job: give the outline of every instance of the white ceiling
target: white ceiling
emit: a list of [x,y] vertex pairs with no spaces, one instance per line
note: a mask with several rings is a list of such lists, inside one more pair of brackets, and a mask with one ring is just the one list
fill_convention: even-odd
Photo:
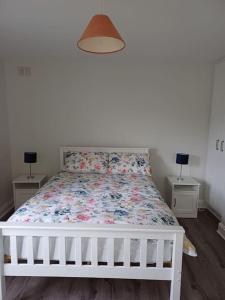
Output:
[[[113,55],[125,56],[135,58],[144,57],[150,60],[180,60],[208,62],[214,61],[225,56],[225,0],[105,0],[105,13],[109,14],[128,45],[124,51]],[[25,57],[78,57],[91,54],[83,53],[74,46],[92,15],[99,12],[101,0],[0,0],[0,58]]]

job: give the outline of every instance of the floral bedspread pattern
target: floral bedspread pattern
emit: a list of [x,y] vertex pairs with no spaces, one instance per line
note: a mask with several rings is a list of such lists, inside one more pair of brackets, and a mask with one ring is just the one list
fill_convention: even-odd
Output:
[[131,174],[89,174],[62,172],[51,178],[45,186],[41,188],[37,194],[22,206],[10,217],[8,221],[13,222],[40,222],[51,223],[82,222],[100,224],[122,224],[151,225],[155,224],[170,225],[178,225],[177,220],[161,197],[154,184],[148,176]]

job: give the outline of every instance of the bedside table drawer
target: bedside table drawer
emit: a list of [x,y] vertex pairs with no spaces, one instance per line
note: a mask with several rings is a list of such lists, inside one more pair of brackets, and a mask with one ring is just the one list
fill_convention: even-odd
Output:
[[189,196],[187,195],[191,196],[195,196],[197,194],[195,190],[181,190],[183,191],[175,189],[174,188],[174,193],[173,191],[174,196],[180,197],[178,196],[184,195]]
[[24,202],[31,198],[38,190],[39,189],[17,189],[19,190],[15,190],[15,209],[16,209],[21,206]]
[[39,188],[39,184],[37,183],[31,183],[27,182],[29,183],[15,183],[14,186],[16,190],[29,190],[27,189],[33,190],[37,190]]

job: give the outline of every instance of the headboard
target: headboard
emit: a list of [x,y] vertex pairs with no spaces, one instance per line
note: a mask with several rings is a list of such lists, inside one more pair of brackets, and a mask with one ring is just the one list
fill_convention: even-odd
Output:
[[65,167],[65,154],[68,152],[104,152],[111,153],[115,152],[134,153],[145,153],[149,155],[150,155],[150,149],[148,148],[122,148],[104,147],[76,147],[70,146],[72,147],[60,147],[60,170],[63,171],[65,170],[64,165]]

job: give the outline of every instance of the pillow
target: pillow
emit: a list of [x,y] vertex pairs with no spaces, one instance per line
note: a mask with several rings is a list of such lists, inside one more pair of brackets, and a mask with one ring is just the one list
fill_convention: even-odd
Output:
[[147,175],[151,175],[151,171],[149,159],[149,155],[144,153],[110,153],[109,156],[109,165],[108,172],[112,174],[122,174],[133,173]]
[[83,173],[106,173],[108,168],[108,155],[107,153],[99,152],[67,152],[65,156],[65,170],[71,172],[78,173],[82,172]]
[[195,247],[191,242],[186,236],[187,235],[184,235],[183,248],[183,253],[184,253],[190,256],[197,257],[197,252]]

